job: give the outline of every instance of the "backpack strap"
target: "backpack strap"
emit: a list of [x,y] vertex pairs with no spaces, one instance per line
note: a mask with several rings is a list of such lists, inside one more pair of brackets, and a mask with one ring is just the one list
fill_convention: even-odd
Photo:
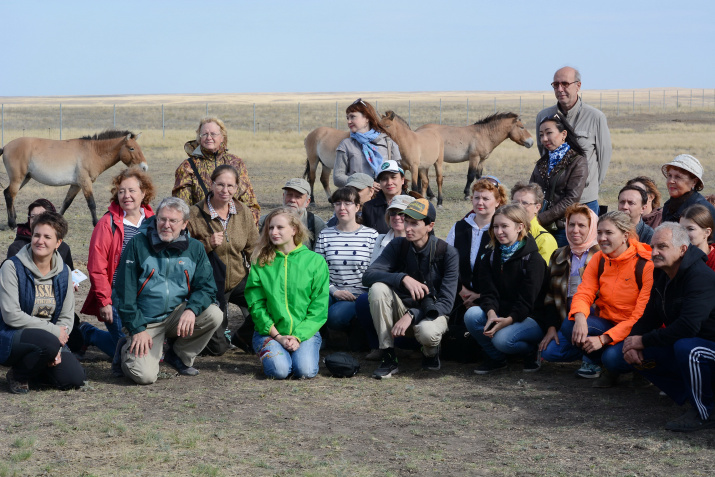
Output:
[[643,289],[642,288],[643,282],[643,273],[645,266],[648,260],[640,256],[638,256],[635,269],[635,276],[637,285],[639,290]]
[[315,240],[317,239],[315,232],[315,217],[313,213],[308,211],[307,212],[307,226],[312,235],[314,241]]
[[[110,216],[110,223],[112,237],[113,235],[114,237],[117,227],[113,219],[114,218]],[[108,211],[103,215],[107,215],[111,213]]]
[[605,257],[602,255],[599,262],[598,267],[598,271],[597,278],[600,283],[600,278],[604,271],[605,267]]
[[199,185],[203,191],[205,197],[208,197],[208,190],[202,178],[199,173],[196,165],[192,157],[188,157],[188,162],[192,169],[197,179]]

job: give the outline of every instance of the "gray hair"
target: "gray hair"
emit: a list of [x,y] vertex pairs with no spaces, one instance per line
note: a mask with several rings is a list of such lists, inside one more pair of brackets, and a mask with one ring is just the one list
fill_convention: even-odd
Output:
[[686,246],[690,245],[690,240],[687,231],[683,226],[678,223],[674,222],[664,222],[654,230],[654,234],[662,230],[670,230],[672,234],[672,239],[671,241],[674,247],[679,248],[684,245]]
[[542,188],[538,184],[534,183],[529,183],[525,181],[519,181],[512,187],[511,192],[511,199],[513,200],[516,193],[523,191],[529,192],[533,194],[537,203],[539,204],[543,203],[545,197]]
[[577,82],[581,82],[581,75],[579,70],[575,68],[573,68],[574,70],[574,80]]
[[190,217],[190,209],[188,205],[182,199],[175,197],[168,197],[161,200],[155,215],[159,215],[160,211],[165,207],[179,211],[182,213],[184,221],[188,221]]

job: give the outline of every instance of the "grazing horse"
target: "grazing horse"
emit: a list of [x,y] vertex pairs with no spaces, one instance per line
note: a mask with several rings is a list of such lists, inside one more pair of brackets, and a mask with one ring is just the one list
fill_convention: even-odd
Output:
[[25,137],[13,140],[0,150],[9,179],[9,185],[4,191],[8,215],[8,225],[12,228],[16,227],[16,214],[14,206],[14,199],[18,192],[31,178],[43,184],[54,186],[71,185],[63,202],[60,213],[64,214],[79,191],[83,191],[95,225],[97,224],[96,207],[91,186],[100,174],[120,161],[128,166],[137,165],[146,171],[148,167],[146,160],[136,140],[139,136],[129,131],[108,130],[98,134],[70,140],[55,140]]
[[464,190],[465,198],[469,198],[469,187],[475,179],[481,177],[483,168],[482,164],[496,147],[508,138],[520,145],[529,148],[533,145],[534,141],[521,120],[518,114],[511,112],[506,113],[497,113],[486,117],[469,126],[459,127],[431,124],[426,124],[418,128],[416,132],[428,130],[435,131],[441,136],[444,144],[444,161],[450,163],[469,161],[467,183]]
[[[393,111],[387,111],[380,119],[380,123],[387,133],[398,145],[402,159],[403,169],[410,170],[412,183],[412,190],[416,190],[421,185],[421,195],[426,196],[429,184],[428,173],[429,168],[434,164],[438,189],[437,204],[441,207],[443,198],[442,193],[443,175],[444,143],[438,132],[431,129],[412,131],[407,122]],[[418,185],[418,174],[420,180]]]
[[311,204],[315,203],[313,191],[318,164],[321,163],[322,167],[320,180],[329,201],[331,196],[330,185],[330,179],[335,162],[336,156],[336,150],[340,143],[350,136],[348,132],[329,127],[318,127],[307,135],[304,142],[307,157],[304,177],[308,180],[311,190]]

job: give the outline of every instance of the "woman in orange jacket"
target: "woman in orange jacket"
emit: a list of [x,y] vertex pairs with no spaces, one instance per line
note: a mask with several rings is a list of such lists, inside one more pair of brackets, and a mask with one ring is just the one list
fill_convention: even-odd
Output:
[[640,243],[627,214],[615,210],[599,218],[597,236],[601,251],[595,254],[584,271],[583,280],[572,300],[568,318],[562,325],[557,340],[551,341],[542,355],[545,360],[560,362],[578,360],[585,354],[595,362],[602,362],[606,368],[599,379],[594,382],[594,387],[611,387],[617,382],[618,375],[613,372],[622,355],[622,342],[629,334],[632,326],[641,316],[649,299],[653,281],[653,267],[650,246]]

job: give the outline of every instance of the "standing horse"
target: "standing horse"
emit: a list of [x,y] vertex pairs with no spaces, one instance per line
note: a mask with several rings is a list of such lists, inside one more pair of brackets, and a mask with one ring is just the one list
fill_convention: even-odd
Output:
[[430,130],[438,132],[444,142],[444,162],[455,163],[469,161],[467,183],[464,190],[465,198],[469,198],[469,187],[475,179],[481,177],[483,168],[482,164],[489,156],[492,151],[507,138],[528,149],[533,145],[534,141],[521,120],[518,114],[509,112],[507,113],[497,113],[486,117],[469,126],[459,127],[431,124],[426,124],[418,128],[416,132]]
[[8,225],[12,228],[16,227],[16,214],[14,206],[14,199],[20,189],[32,178],[45,185],[58,186],[71,185],[63,202],[60,213],[64,214],[79,191],[83,191],[95,225],[97,224],[96,207],[91,186],[100,174],[121,160],[126,166],[139,165],[145,172],[149,167],[137,141],[138,135],[128,131],[108,130],[99,134],[64,141],[25,137],[13,140],[0,150],[9,179],[9,185],[4,191],[8,215]]
[[437,131],[430,129],[412,131],[405,120],[392,111],[387,111],[380,119],[380,124],[399,147],[402,160],[403,169],[410,170],[413,190],[418,189],[418,174],[420,180],[421,194],[426,197],[429,184],[428,173],[429,168],[434,164],[438,188],[437,204],[441,207],[443,198],[442,193],[443,176],[444,142]]
[[329,127],[318,127],[307,135],[304,142],[307,157],[304,177],[308,180],[311,190],[311,203],[314,203],[314,198],[313,189],[315,181],[318,164],[321,163],[322,167],[320,180],[329,201],[331,196],[330,185],[330,180],[334,166],[336,157],[336,149],[343,140],[349,137],[348,132]]

